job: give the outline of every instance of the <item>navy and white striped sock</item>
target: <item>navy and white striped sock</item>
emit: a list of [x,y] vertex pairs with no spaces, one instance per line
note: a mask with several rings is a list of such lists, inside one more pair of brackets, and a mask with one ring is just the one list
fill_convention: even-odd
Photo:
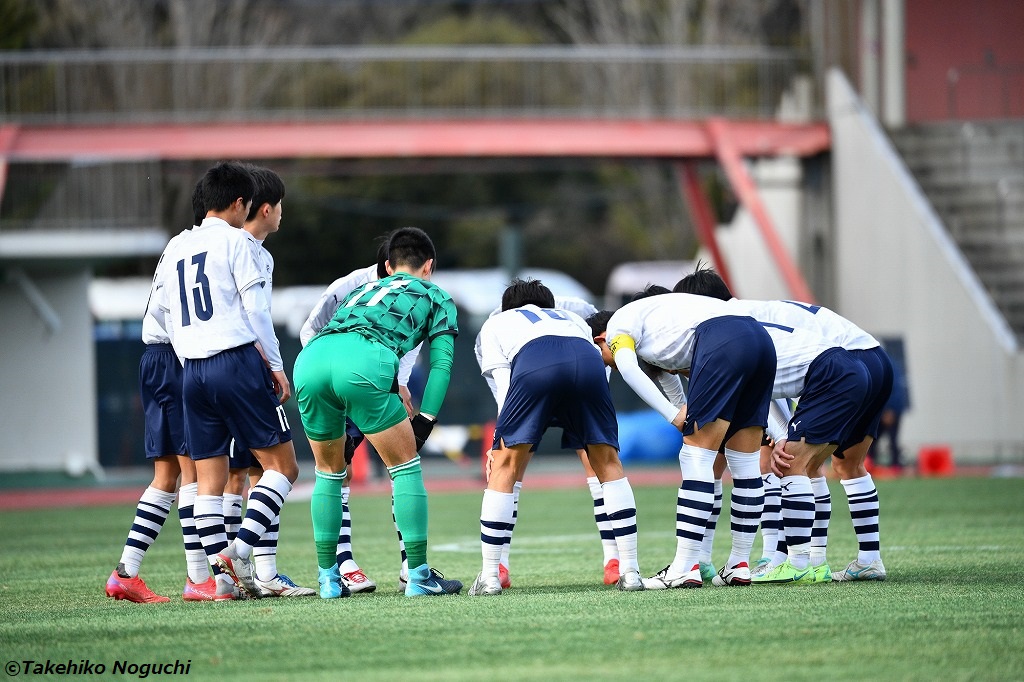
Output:
[[781,490],[779,486],[779,480],[772,472],[762,475],[764,490],[764,506],[761,519],[762,557],[773,558],[776,548],[781,520]]
[[840,481],[847,495],[852,520],[858,543],[858,561],[862,564],[867,564],[880,558],[879,513],[880,506],[876,488],[873,483],[872,475],[868,474],[859,478]]
[[500,563],[508,569],[510,568],[510,548],[513,531],[518,519],[518,506],[523,483],[520,480],[513,484],[513,500],[514,502],[511,526],[508,531],[508,535],[502,547]]
[[195,527],[209,564],[215,568],[214,573],[220,580],[220,571],[216,568],[215,559],[216,555],[224,551],[228,544],[224,528],[223,517],[223,503],[222,496],[208,495],[197,495],[195,500],[193,517],[195,522]]
[[832,505],[830,493],[825,476],[810,479],[814,496],[815,506],[815,515],[811,533],[810,562],[811,566],[818,566],[827,562],[827,536],[831,515]]
[[482,573],[484,577],[498,577],[500,560],[502,547],[511,534],[513,526],[513,517],[515,506],[513,493],[504,493],[488,489],[484,493],[481,506],[480,527],[481,537]]
[[228,542],[231,543],[236,536],[242,521],[242,515],[243,499],[242,495],[230,493],[225,493],[223,497],[223,504],[225,531]]
[[250,490],[246,513],[234,543],[238,556],[244,558],[248,557],[252,549],[280,513],[283,504],[292,487],[287,477],[275,470],[265,470],[257,485]]
[[809,565],[811,530],[813,525],[815,512],[814,497],[810,481],[807,476],[784,476],[779,484],[782,490],[782,522],[788,547],[788,559],[794,568],[801,570]]
[[627,477],[613,481],[603,483],[603,494],[608,517],[614,532],[618,552],[620,575],[626,573],[639,570],[637,555],[637,519],[635,498]]
[[183,537],[188,577],[194,584],[200,584],[206,581],[210,576],[210,565],[196,529],[195,521],[193,515],[198,486],[197,482],[181,486],[178,499],[178,512]]
[[592,497],[594,516],[601,541],[604,559],[602,563],[607,564],[610,560],[619,558],[614,530],[606,512],[606,504],[602,485],[597,477],[593,476],[586,479],[587,484]]
[[744,562],[749,565],[750,555],[757,532],[757,526],[763,512],[764,504],[763,482],[760,475],[759,452],[741,452],[726,448],[725,454],[733,479],[733,488],[731,493],[730,518],[732,545],[727,565],[732,567]]
[[679,489],[676,516],[676,534],[677,544],[675,556],[669,568],[670,574],[677,576],[686,574],[699,564],[700,552],[708,520],[712,512],[714,501],[714,481],[713,464],[717,453],[713,450],[701,448],[684,443],[679,454],[680,465],[683,481]]
[[720,517],[723,501],[723,487],[722,480],[719,478],[714,481],[714,500],[712,510],[707,523],[700,554],[699,560],[704,563],[708,563],[712,562],[712,557],[713,543],[719,517]]
[[137,505],[135,516],[124,546],[120,561],[129,577],[136,577],[145,554],[160,532],[175,500],[175,492],[165,492],[149,485],[142,495]]
[[351,515],[348,503],[350,491],[350,486],[342,486],[341,491],[342,517],[337,547],[337,562],[341,573],[349,573],[358,570],[359,566],[354,560],[351,545]]

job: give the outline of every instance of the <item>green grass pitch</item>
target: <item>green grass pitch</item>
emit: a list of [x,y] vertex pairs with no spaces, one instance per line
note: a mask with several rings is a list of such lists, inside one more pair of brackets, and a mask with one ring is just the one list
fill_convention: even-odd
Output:
[[[286,599],[223,603],[184,603],[179,599],[186,573],[175,511],[141,568],[150,588],[173,598],[168,604],[138,605],[106,599],[102,586],[118,558],[134,510],[129,506],[3,512],[0,516],[0,648],[5,663],[29,661],[104,663],[109,679],[115,660],[138,664],[190,661],[187,675],[150,675],[151,679],[234,680],[564,680],[857,680],[1024,680],[1024,593],[1018,573],[1024,565],[1024,479],[904,479],[879,482],[883,556],[889,575],[886,582],[621,593],[601,583],[601,552],[587,489],[531,490],[527,475],[512,551],[512,588],[499,597],[404,598],[395,591],[399,555],[386,496],[351,495],[356,558],[379,585],[378,592],[342,600]],[[430,563],[468,586],[479,569],[479,492],[430,494]],[[664,567],[674,552],[675,489],[671,486],[636,487],[642,572],[647,576]],[[285,505],[278,567],[301,584],[316,585],[316,567],[308,505],[299,501]],[[836,571],[855,556],[855,542],[843,492],[834,482],[829,562]],[[728,512],[720,520],[714,558],[719,566],[729,551]]]

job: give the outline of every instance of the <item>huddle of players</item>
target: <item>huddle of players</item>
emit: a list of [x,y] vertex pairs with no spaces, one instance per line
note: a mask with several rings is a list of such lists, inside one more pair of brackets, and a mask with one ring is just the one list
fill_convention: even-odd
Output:
[[[556,298],[541,282],[515,280],[477,338],[477,359],[497,401],[498,415],[480,521],[483,566],[469,594],[496,595],[509,586],[508,555],[524,471],[542,434],[551,426],[563,428],[563,445],[577,450],[586,469],[605,554],[605,582],[625,591],[718,585],[825,582],[834,578],[823,558],[830,503],[820,466],[833,453],[854,514],[859,556],[835,580],[885,579],[878,551],[877,494],[862,464],[891,385],[891,366],[876,340],[826,308],[790,302],[737,301],[713,271],[699,270],[676,285],[677,293],[653,286],[615,313],[597,312],[585,302]],[[171,240],[158,266],[145,323],[165,331],[149,337],[139,376],[147,414],[147,456],[155,460],[154,482],[141,499],[122,559],[107,583],[107,595],[133,601],[167,601],[149,590],[138,575],[140,561],[169,513],[179,472],[182,484],[179,502],[189,573],[183,595],[186,600],[315,595],[278,573],[274,559],[279,513],[298,471],[282,404],[291,394],[268,313],[273,264],[260,239],[245,235],[246,217],[261,214],[278,229],[284,186],[273,172],[220,163],[195,188],[196,227]],[[403,556],[400,585],[407,596],[457,593],[463,586],[430,568],[426,561],[427,507],[417,451],[430,433],[448,386],[456,324],[455,308],[448,294],[430,282],[435,253],[428,236],[417,228],[402,228],[381,245],[377,265],[334,282],[311,313],[295,369],[296,395],[317,466],[312,508],[321,598],[335,598],[376,588],[351,557],[346,475],[356,439],[365,434],[387,465],[393,486],[393,512]],[[682,431],[681,482],[677,507],[677,552],[671,564],[650,579],[639,577],[635,500],[618,458],[617,428],[605,368],[614,367],[640,396]],[[262,469],[255,467],[246,515],[232,541],[224,532],[228,455],[235,443],[248,445]],[[731,505],[732,552],[721,572],[710,569],[710,544],[721,503],[721,474],[727,464],[734,478]],[[430,371],[420,411],[414,412],[398,366],[426,340],[430,346]],[[171,385],[180,375],[183,384],[185,435],[168,429],[178,416],[170,400],[147,399],[148,385]],[[801,399],[792,417],[784,400],[778,404],[767,458],[760,456],[772,399]],[[752,574],[748,558],[759,523],[765,533],[765,554]],[[155,357],[163,359],[156,372],[148,371]]]

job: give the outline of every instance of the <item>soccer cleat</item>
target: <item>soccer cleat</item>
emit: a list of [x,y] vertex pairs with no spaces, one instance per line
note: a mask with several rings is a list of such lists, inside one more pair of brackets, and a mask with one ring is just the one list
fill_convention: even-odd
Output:
[[667,566],[656,574],[650,578],[644,578],[642,581],[644,588],[648,590],[660,590],[680,588],[690,589],[703,587],[703,579],[700,574],[699,565],[695,564],[690,571],[679,576],[673,577],[669,577],[669,570],[671,566]]
[[256,583],[255,570],[253,564],[249,559],[238,556],[233,542],[222,552],[216,555],[215,562],[221,571],[233,579],[241,591],[245,592],[249,598],[258,599],[262,597],[262,592]]
[[813,567],[814,575],[814,583],[825,583],[832,582],[833,578],[833,575],[828,564],[824,563],[817,566]]
[[471,586],[468,594],[471,596],[489,596],[500,595],[503,590],[500,579],[492,577],[484,578],[481,571],[476,578]]
[[191,579],[187,577],[183,590],[182,597],[183,601],[210,601],[231,600],[234,595],[226,593],[219,595],[217,591],[218,585],[216,580],[213,576],[209,576],[207,580],[201,583],[194,583]]
[[107,580],[105,588],[106,595],[117,600],[124,600],[136,603],[154,603],[169,602],[170,598],[153,593],[139,576],[133,578],[121,575],[116,568]]
[[638,571],[630,571],[625,573],[621,574],[617,582],[617,589],[621,591],[643,591],[645,588],[644,582]]
[[712,585],[717,586],[749,586],[751,583],[751,573],[749,568],[747,562],[742,562],[732,567],[724,566],[712,579]]
[[286,575],[279,574],[270,580],[266,581],[261,580],[257,577],[255,581],[263,597],[299,597],[314,596],[318,593],[315,590],[297,585]]
[[367,577],[361,569],[357,569],[348,573],[341,574],[341,579],[344,584],[347,585],[352,594],[365,592],[370,593],[376,590],[376,583]]
[[885,579],[887,574],[881,559],[877,559],[868,564],[861,564],[858,559],[852,562],[843,570],[832,574],[832,579],[837,582],[864,581],[881,581]]
[[405,592],[405,596],[437,596],[449,594],[458,594],[464,585],[459,580],[447,580],[437,569],[429,568],[427,564],[423,564],[415,568],[409,570],[409,577]]
[[349,588],[341,579],[339,567],[335,565],[329,568],[318,568],[319,594],[322,599],[326,599],[343,598],[351,596],[351,592]]
[[510,578],[509,569],[505,566],[503,564],[499,564],[499,575],[498,575],[500,584],[503,589],[507,589],[511,587],[511,582]]
[[752,578],[752,583],[757,584],[809,584],[814,582],[814,570],[809,566],[803,569],[795,569],[787,559],[786,561],[764,574]]
[[699,569],[703,582],[711,581],[718,574],[712,562],[708,561],[699,563]]
[[616,585],[620,577],[619,566],[619,559],[611,559],[604,565],[604,584],[609,585]]
[[766,557],[762,557],[758,561],[754,568],[750,570],[752,578],[757,576],[761,576],[774,569],[776,565],[773,565],[770,558]]

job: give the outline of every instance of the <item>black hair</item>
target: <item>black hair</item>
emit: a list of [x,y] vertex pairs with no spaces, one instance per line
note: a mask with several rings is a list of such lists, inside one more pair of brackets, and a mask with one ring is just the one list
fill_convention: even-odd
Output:
[[653,296],[669,293],[673,292],[666,287],[654,284],[649,284],[645,289],[632,295],[629,302],[632,302]]
[[613,315],[613,311],[602,310],[587,317],[586,321],[592,332],[592,336],[596,337],[607,330],[608,322]]
[[262,167],[249,167],[248,169],[255,183],[255,190],[251,207],[246,221],[253,220],[264,203],[274,207],[282,201],[285,195],[285,186],[278,174],[272,170]]
[[377,238],[378,243],[377,256],[377,275],[378,279],[382,279],[388,276],[387,268],[389,240],[389,235],[384,235]]
[[197,226],[201,224],[205,218],[207,213],[202,192],[202,179],[195,184],[192,196],[193,224]]
[[414,227],[405,227],[394,230],[391,234],[388,244],[388,256],[392,269],[402,266],[415,270],[421,267],[429,260],[436,258],[435,248],[429,236],[421,229]]
[[200,192],[204,201],[205,213],[212,211],[224,211],[240,198],[245,202],[251,201],[255,193],[255,183],[250,173],[242,164],[235,162],[221,162],[208,169],[200,182],[202,187]]
[[529,278],[525,279],[515,278],[508,285],[502,296],[502,310],[505,311],[531,304],[544,308],[555,308],[555,301],[553,293],[539,280]]
[[677,293],[686,293],[706,296],[723,300],[729,300],[734,297],[728,286],[716,271],[709,267],[703,267],[698,263],[696,270],[679,281],[672,290]]

